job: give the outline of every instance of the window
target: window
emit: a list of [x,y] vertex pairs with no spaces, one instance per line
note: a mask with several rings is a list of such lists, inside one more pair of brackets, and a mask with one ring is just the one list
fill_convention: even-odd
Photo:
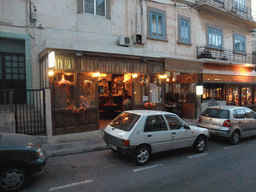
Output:
[[230,112],[228,110],[224,110],[215,108],[207,108],[202,114],[202,116],[210,117],[215,118],[229,119],[230,115]]
[[179,42],[184,43],[190,43],[190,20],[181,18],[179,20]]
[[183,127],[185,126],[175,117],[173,116],[167,115],[165,116],[168,122],[170,129],[172,130],[181,129],[179,128]]
[[222,36],[222,32],[221,30],[210,27],[208,27],[208,46],[213,48],[222,49],[222,41],[223,37]]
[[87,13],[88,13],[101,16],[105,16],[105,0],[85,0],[84,3],[84,12]]
[[246,1],[244,0],[234,0],[234,7],[239,10],[245,11],[246,9]]
[[238,109],[234,111],[234,118],[239,119],[244,119],[246,116],[244,109]]
[[87,13],[100,16],[105,17],[109,19],[110,19],[110,0],[77,0],[78,4],[77,2],[78,9],[78,13]]
[[150,15],[151,31],[151,36],[157,37],[159,38],[163,38],[164,36],[164,16],[161,14],[153,12],[151,12]]
[[156,116],[150,116],[147,118],[144,130],[144,132],[151,132],[162,131],[166,131],[168,130],[165,122],[162,116],[160,115]]
[[166,40],[166,12],[161,10],[150,7],[148,7],[148,18],[147,22],[148,26],[148,34],[147,34],[149,38],[164,40]]
[[243,53],[247,52],[246,51],[246,46],[245,37],[243,36],[238,35],[234,35],[234,52]]
[[123,113],[119,116],[118,117],[118,118],[112,121],[110,125],[111,126],[115,128],[129,132],[134,126],[140,117],[139,115],[128,113],[125,112]]

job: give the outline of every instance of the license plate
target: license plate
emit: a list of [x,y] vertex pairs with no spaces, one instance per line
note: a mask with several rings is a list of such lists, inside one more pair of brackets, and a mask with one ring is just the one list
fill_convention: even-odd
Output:
[[111,149],[116,150],[117,150],[117,147],[109,143],[108,145]]

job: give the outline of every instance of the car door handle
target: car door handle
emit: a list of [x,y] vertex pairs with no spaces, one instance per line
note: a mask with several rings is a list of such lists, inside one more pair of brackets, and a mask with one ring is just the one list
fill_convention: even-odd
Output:
[[147,135],[147,137],[152,137],[152,135]]
[[177,134],[175,133],[177,132],[172,132],[173,135]]

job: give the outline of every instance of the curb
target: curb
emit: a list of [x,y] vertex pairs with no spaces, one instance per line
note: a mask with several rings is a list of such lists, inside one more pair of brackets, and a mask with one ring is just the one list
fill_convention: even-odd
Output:
[[82,148],[84,149],[77,149],[70,151],[65,151],[53,152],[51,153],[47,152],[48,156],[48,158],[60,156],[72,155],[82,153],[97,151],[106,150],[110,148],[107,146],[99,146],[101,147],[86,148],[88,149]]

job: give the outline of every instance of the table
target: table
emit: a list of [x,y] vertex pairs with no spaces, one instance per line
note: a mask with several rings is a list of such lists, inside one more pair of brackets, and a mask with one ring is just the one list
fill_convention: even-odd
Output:
[[101,105],[101,107],[105,112],[105,118],[108,119],[113,119],[114,117],[114,112],[118,107],[118,105],[113,103],[114,104],[105,104]]

